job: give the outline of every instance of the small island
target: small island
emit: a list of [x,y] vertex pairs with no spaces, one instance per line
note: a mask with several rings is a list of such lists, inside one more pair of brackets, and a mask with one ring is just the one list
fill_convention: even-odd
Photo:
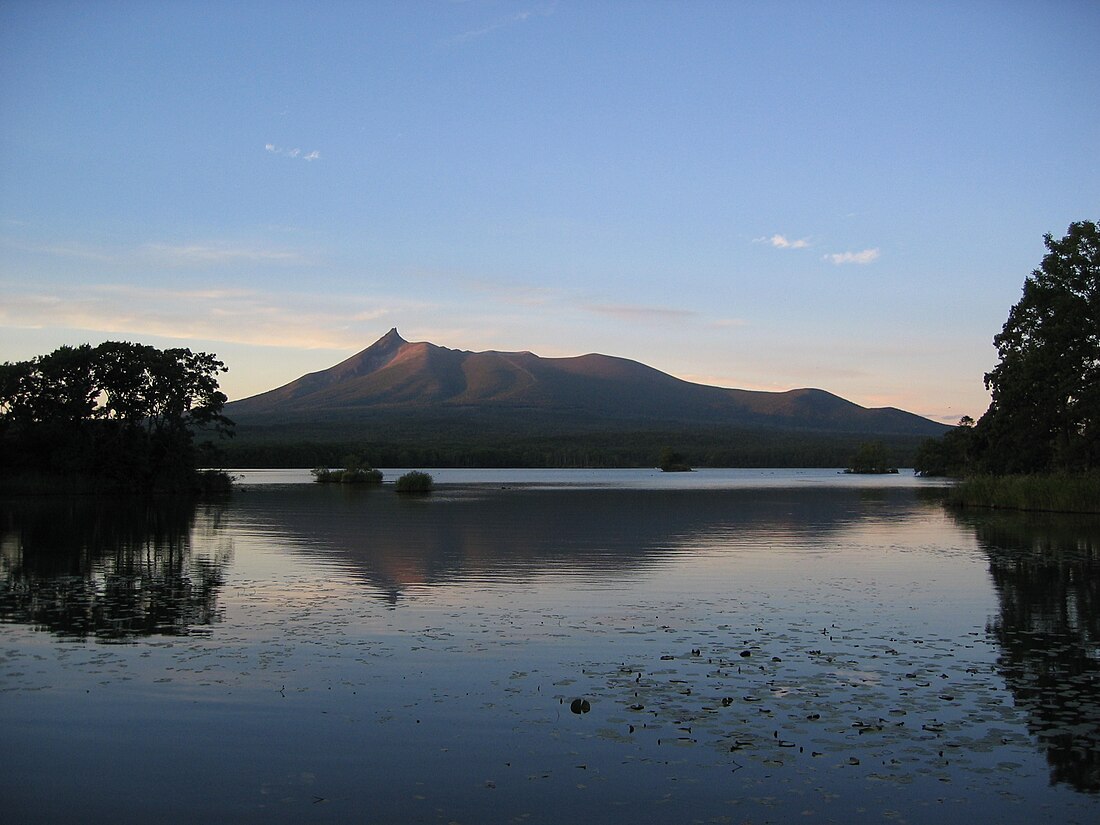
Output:
[[429,493],[433,490],[434,484],[434,478],[428,473],[421,471],[414,470],[406,473],[397,479],[396,484],[396,489],[398,493],[415,493],[420,494]]
[[848,467],[843,472],[847,474],[865,474],[870,475],[897,474],[899,470],[888,463],[885,447],[879,442],[870,442],[862,444]]
[[663,472],[693,472],[693,468],[687,463],[685,457],[680,453],[675,451],[668,447],[664,447],[661,451],[658,464],[659,469]]
[[381,484],[383,477],[383,472],[372,467],[367,459],[361,455],[352,454],[345,457],[342,462],[343,469],[331,469],[327,467],[316,467],[311,472],[315,481],[321,483],[362,484]]

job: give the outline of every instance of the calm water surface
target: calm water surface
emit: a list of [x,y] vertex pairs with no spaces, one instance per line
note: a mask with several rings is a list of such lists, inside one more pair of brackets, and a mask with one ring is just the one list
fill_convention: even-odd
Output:
[[933,484],[908,476],[853,477],[820,471],[716,471],[671,475],[642,471],[455,471],[434,471],[439,487],[428,497],[310,484],[306,471],[242,471],[242,487],[222,504],[28,499],[0,501],[0,816],[10,822],[609,822],[1096,822],[1100,810],[1100,520],[944,511]]

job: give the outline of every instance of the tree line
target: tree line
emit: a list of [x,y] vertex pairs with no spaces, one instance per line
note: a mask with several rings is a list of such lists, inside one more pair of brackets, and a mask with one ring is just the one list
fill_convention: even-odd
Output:
[[[693,467],[846,467],[867,436],[863,435],[784,431],[719,429],[584,433],[552,435],[514,435],[504,438],[479,433],[457,425],[451,428],[441,427],[417,437],[399,432],[387,437],[319,434],[294,438],[286,427],[267,433],[249,427],[222,450],[226,467],[343,467],[342,458],[350,453],[364,455],[374,467],[589,468],[660,467],[662,449],[667,446],[680,455],[683,463]],[[893,466],[911,467],[922,438],[915,436],[884,436],[883,445]]]
[[8,476],[86,482],[102,487],[154,490],[191,488],[197,480],[196,469],[212,446],[209,440],[198,442],[200,432],[215,437],[232,434],[233,423],[221,413],[227,398],[219,389],[218,375],[228,370],[214,355],[183,348],[161,349],[142,344],[111,341],[98,345],[65,346],[31,360],[0,364],[0,465]]
[[1048,233],[1044,238],[1047,251],[1039,267],[1025,280],[1021,300],[1012,307],[1001,332],[994,339],[1000,361],[984,378],[992,404],[977,422],[967,416],[942,438],[926,441],[917,454],[916,469],[923,474],[961,476],[978,474],[1009,475],[1045,473],[1086,474],[1100,470],[1100,231],[1094,221],[1073,222],[1063,238],[1056,240]]

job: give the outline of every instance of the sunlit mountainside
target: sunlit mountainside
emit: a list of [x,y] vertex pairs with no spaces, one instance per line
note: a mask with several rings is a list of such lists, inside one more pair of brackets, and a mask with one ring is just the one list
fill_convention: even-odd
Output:
[[595,354],[566,358],[542,358],[529,352],[472,352],[455,350],[425,342],[407,343],[394,328],[371,346],[330,369],[309,374],[281,387],[228,405],[227,413],[240,423],[293,419],[320,422],[329,418],[370,420],[371,414],[395,412],[470,413],[474,411],[563,416],[573,421],[588,418],[604,427],[614,422],[629,424],[715,424],[873,434],[940,435],[944,427],[925,418],[893,408],[868,409],[819,389],[797,389],[785,392],[767,392],[726,389],[687,382],[631,360]]
[[684,381],[632,360],[596,354],[565,358],[543,358],[529,352],[474,352],[455,350],[425,342],[409,343],[394,328],[371,346],[329,369],[304,376],[282,387],[227,405],[226,413],[238,423],[239,441],[316,441],[409,446],[460,442],[499,449],[518,440],[599,436],[604,447],[615,443],[615,435],[638,437],[641,433],[684,435],[688,443],[749,432],[774,442],[776,433],[802,441],[843,436],[843,442],[874,438],[911,445],[919,438],[943,434],[943,425],[895,408],[868,409],[817,388],[767,392],[720,388]]

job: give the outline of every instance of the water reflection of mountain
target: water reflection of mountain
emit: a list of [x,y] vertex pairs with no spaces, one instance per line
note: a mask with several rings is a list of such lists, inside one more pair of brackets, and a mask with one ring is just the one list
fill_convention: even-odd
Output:
[[409,500],[385,490],[350,490],[315,486],[271,489],[240,496],[235,504],[242,516],[266,530],[293,537],[297,551],[351,570],[394,602],[411,587],[461,581],[532,577],[546,572],[594,575],[639,573],[667,562],[685,547],[710,541],[761,549],[778,544],[784,535],[809,536],[813,542],[880,512],[909,512],[917,505],[912,490],[866,491],[847,489],[630,490],[626,489],[464,489],[439,491],[430,498]]
[[1029,713],[1029,727],[1047,753],[1052,783],[1066,783],[1079,790],[1100,794],[1100,523],[1096,519],[1051,515],[964,512],[955,517],[974,530],[980,545],[988,555],[991,575],[1000,600],[1000,614],[990,621],[988,631],[1001,643],[1000,669],[1018,705]]
[[27,624],[65,636],[109,640],[151,635],[185,635],[199,632],[217,619],[217,594],[223,582],[229,552],[217,552],[214,557],[195,557],[191,551],[191,536],[196,516],[196,503],[186,499],[166,497],[155,498],[35,497],[0,501],[0,622]]

